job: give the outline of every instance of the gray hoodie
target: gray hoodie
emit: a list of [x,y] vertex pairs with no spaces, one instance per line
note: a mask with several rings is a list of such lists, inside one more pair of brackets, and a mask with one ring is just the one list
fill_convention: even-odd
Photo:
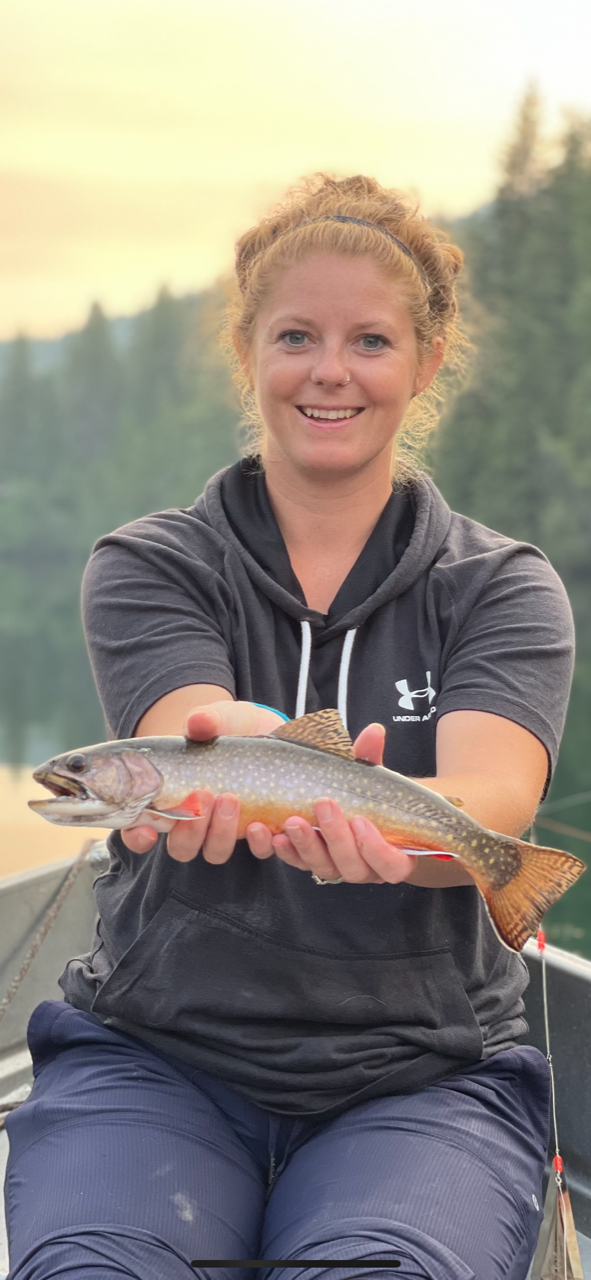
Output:
[[[541,552],[452,513],[430,479],[421,475],[409,489],[397,490],[327,616],[308,608],[291,568],[261,477],[239,464],[213,478],[193,508],[147,516],[98,541],[84,579],[84,615],[90,654],[111,733],[130,737],[145,710],[172,689],[199,682],[219,684],[236,697],[276,707],[290,716],[337,704],[353,736],[374,719],[387,725],[385,765],[415,777],[434,775],[437,719],[452,710],[490,711],[523,725],[543,742],[554,765],[566,710],[573,651],[571,615],[563,586]],[[310,876],[275,859],[258,861],[241,841],[225,865],[170,860],[164,838],[142,859],[129,852],[116,832],[110,837],[111,869],[95,885],[100,919],[92,954],[71,960],[60,982],[68,1000],[120,1030],[127,1031],[223,1080],[264,1108],[282,1113],[328,1115],[369,1097],[414,1090],[512,1044],[525,1028],[521,995],[527,982],[526,964],[499,944],[476,888],[424,889],[408,885],[315,885]]]

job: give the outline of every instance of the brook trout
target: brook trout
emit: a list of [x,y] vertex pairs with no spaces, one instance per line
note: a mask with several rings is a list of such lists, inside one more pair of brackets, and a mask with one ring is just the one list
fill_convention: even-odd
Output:
[[188,741],[183,737],[146,737],[106,743],[59,755],[34,771],[34,778],[54,793],[54,799],[29,801],[30,807],[55,824],[125,828],[144,820],[157,825],[158,818],[191,819],[200,814],[196,789],[233,792],[241,799],[239,838],[253,820],[263,822],[278,834],[289,816],[298,815],[315,825],[314,801],[324,795],[339,804],[347,821],[357,815],[370,819],[389,843],[407,849],[442,851],[456,855],[480,889],[499,939],[510,949],[518,951],[537,928],[543,914],[582,873],[586,864],[566,852],[536,846],[486,829],[449,800],[398,773],[354,759],[352,743],[337,711],[326,710],[286,723],[266,737],[225,736],[205,742]]

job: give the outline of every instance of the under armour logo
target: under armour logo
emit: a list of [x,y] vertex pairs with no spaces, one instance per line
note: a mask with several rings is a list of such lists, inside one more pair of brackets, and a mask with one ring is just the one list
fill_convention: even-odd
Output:
[[423,689],[419,689],[414,691],[409,690],[408,682],[406,679],[395,682],[395,686],[402,696],[400,697],[398,705],[407,710],[414,711],[414,704],[413,699],[418,698],[428,698],[430,706],[436,695],[436,691],[431,687],[431,674],[428,670],[426,673],[427,686]]

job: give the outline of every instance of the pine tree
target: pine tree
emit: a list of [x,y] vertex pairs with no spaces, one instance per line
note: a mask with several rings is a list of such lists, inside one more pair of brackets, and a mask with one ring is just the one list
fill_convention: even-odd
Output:
[[[452,506],[494,528],[542,547],[562,577],[573,604],[578,638],[578,652],[573,691],[552,798],[591,790],[591,600],[588,587],[591,556],[591,212],[591,126],[579,121],[570,123],[558,163],[542,166],[536,132],[536,104],[530,97],[524,105],[495,203],[484,215],[475,216],[460,228],[481,320],[477,338],[478,354],[469,384],[448,415],[435,450],[435,477]],[[581,921],[591,902],[591,888],[584,879],[574,893],[553,908],[550,929],[563,927],[575,911],[582,940],[578,945],[591,956],[591,929]],[[570,823],[591,829],[590,810],[572,816]],[[564,844],[580,856],[588,855],[588,847],[564,836]]]
[[60,380],[64,421],[64,445],[68,449],[71,460],[84,464],[109,452],[113,445],[119,423],[122,398],[122,376],[120,362],[114,348],[111,328],[100,306],[96,303],[92,306],[85,328],[68,339],[62,376]]

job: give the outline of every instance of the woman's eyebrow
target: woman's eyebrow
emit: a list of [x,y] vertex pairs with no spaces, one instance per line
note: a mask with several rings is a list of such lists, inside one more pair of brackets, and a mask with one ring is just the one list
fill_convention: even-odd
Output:
[[380,319],[364,320],[355,323],[351,328],[376,329],[395,328],[393,321],[383,318]]
[[[315,326],[319,323],[318,320],[290,315],[275,317],[270,326],[280,325],[309,326]],[[368,329],[391,328],[395,327],[392,321],[384,318],[380,319],[362,320],[355,322],[349,327],[353,329]]]
[[317,323],[317,322],[309,318],[304,318],[291,315],[287,315],[274,318],[271,323],[271,327],[278,324],[282,325],[307,326],[311,326]]

